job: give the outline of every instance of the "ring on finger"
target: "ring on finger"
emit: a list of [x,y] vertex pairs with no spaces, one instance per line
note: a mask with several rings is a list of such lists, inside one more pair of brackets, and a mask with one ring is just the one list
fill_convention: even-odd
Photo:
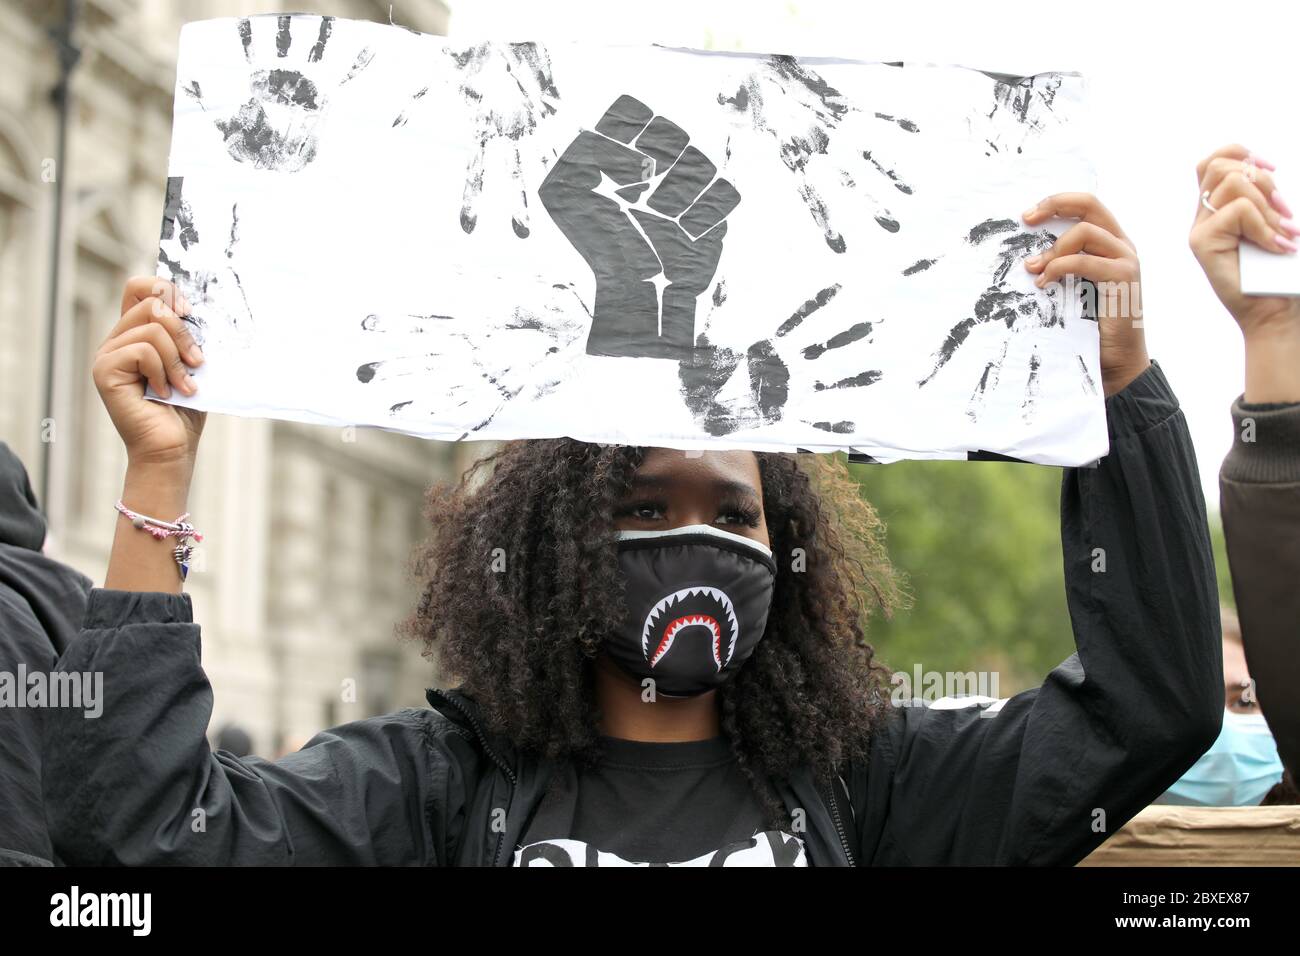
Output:
[[1212,213],[1217,213],[1218,209],[1210,203],[1210,191],[1207,190],[1202,192],[1200,199],[1201,205],[1207,210]]

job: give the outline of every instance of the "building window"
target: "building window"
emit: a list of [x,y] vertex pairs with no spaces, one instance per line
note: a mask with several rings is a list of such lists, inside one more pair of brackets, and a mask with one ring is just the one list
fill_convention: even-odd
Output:
[[359,701],[365,717],[380,715],[395,711],[398,687],[399,659],[395,651],[371,649],[361,652],[361,682]]

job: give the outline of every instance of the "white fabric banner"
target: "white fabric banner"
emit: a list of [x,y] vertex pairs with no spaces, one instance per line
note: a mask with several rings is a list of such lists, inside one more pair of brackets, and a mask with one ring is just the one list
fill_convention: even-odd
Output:
[[1021,260],[1049,245],[1070,223],[1025,228],[1019,213],[1052,192],[1093,190],[1082,77],[1064,72],[1017,78],[955,67],[642,48],[452,40],[376,23],[298,15],[195,21],[181,30],[173,135],[158,274],[176,281],[192,304],[197,335],[206,353],[196,398],[171,401],[205,410],[321,423],[374,425],[443,440],[555,437],[684,448],[851,449],[875,458],[966,458],[972,451],[1071,466],[1094,461],[1108,450],[1096,330],[1072,289],[1037,290]]

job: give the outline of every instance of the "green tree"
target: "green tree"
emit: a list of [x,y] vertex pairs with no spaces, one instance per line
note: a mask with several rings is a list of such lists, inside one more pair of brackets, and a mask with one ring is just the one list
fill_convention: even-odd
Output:
[[[1075,651],[1065,594],[1059,520],[1061,469],[1012,463],[907,461],[888,465],[850,465],[863,493],[886,521],[888,550],[894,565],[905,574],[912,602],[888,621],[878,616],[871,623],[870,638],[881,658],[897,671],[910,673],[916,664],[929,671],[982,671],[998,674],[998,692],[1004,696],[1040,684],[1050,669]],[[1218,512],[1209,513],[1221,601],[1234,606]]]
[[889,553],[896,567],[905,573],[913,603],[888,621],[876,617],[869,633],[882,659],[896,670],[910,672],[916,664],[929,671],[985,671],[998,674],[998,691],[1004,695],[1037,685],[1050,669],[1075,650],[1066,606],[1059,526],[1060,469],[996,462],[908,462],[850,467],[866,496],[887,523]]
[[1221,515],[1217,510],[1210,512],[1208,516],[1211,539],[1215,561],[1219,595],[1221,605],[1235,610],[1236,606],[1232,587]]

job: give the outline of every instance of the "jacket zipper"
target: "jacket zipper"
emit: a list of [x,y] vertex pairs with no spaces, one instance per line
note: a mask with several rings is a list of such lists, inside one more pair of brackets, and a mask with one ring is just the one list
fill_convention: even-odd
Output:
[[[513,791],[517,782],[517,778],[513,770],[505,761],[490,745],[484,732],[475,717],[450,696],[440,694],[439,697],[453,707],[466,718],[484,752],[494,764],[506,777],[510,785],[510,791],[507,801],[506,812],[507,820],[513,797]],[[493,860],[493,867],[499,866],[501,853],[505,835],[504,830],[498,834]]]
[[856,862],[846,835],[835,794],[834,779],[828,786],[828,804],[831,815],[833,821],[849,866],[856,866]]

